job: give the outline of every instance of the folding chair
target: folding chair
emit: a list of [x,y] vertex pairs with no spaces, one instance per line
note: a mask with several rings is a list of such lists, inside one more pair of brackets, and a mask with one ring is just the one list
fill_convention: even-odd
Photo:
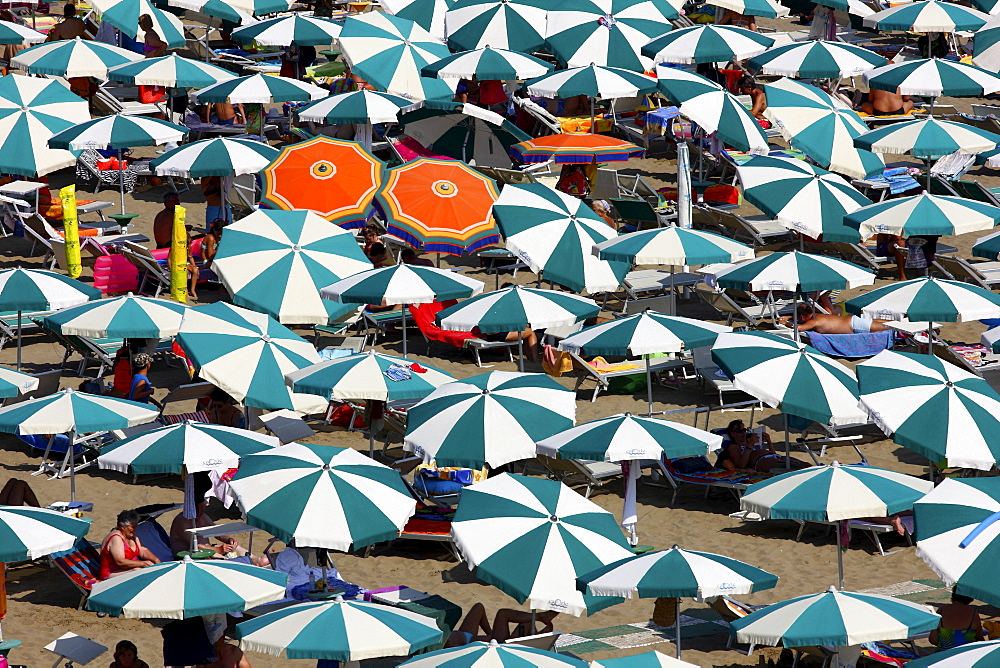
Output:
[[[693,290],[705,303],[715,309],[720,318],[725,320],[727,325],[732,326],[734,322],[741,322],[752,328],[758,328],[766,319],[771,317],[772,309],[767,305],[742,306],[732,299],[726,292],[718,291],[703,285],[696,285]],[[786,311],[786,305],[782,304],[776,310],[779,315]]]
[[167,407],[171,404],[200,399],[208,395],[215,387],[212,383],[206,382],[183,384],[170,391],[161,401],[160,414],[162,417]]
[[636,231],[648,228],[666,227],[675,215],[671,216],[669,211],[655,209],[646,199],[633,199],[613,198],[609,201],[620,219],[627,226],[632,224]]
[[[131,242],[126,242],[119,246],[119,252],[139,271],[140,279],[137,294],[150,294],[154,297],[158,297],[162,291],[170,288],[170,276],[169,271],[166,267],[162,266],[147,248]],[[147,283],[152,283],[152,294],[145,291]]]
[[1000,262],[981,262],[971,263],[964,259],[956,256],[938,255],[934,261],[934,265],[951,280],[967,282],[990,291],[1000,284]]

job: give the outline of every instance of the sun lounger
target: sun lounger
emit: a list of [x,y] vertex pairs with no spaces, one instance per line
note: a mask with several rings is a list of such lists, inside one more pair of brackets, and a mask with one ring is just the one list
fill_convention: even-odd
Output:
[[553,632],[538,634],[507,639],[504,644],[509,644],[546,651],[555,651],[555,646],[562,632],[553,631]]
[[737,239],[745,239],[754,246],[760,247],[779,240],[787,240],[791,238],[789,229],[780,223],[765,216],[757,216],[745,217],[732,211],[723,209],[716,209],[714,213],[720,226],[727,235]]
[[[624,368],[608,371],[600,371],[575,353],[569,353],[573,363],[573,373],[578,378],[573,390],[577,392],[586,381],[594,381],[595,385],[592,396],[591,402],[595,401],[600,391],[609,389],[609,380],[615,378],[640,374],[645,376],[647,369],[644,360],[630,360],[624,363],[634,365],[632,368]],[[659,358],[650,361],[649,372],[655,375],[662,371],[670,371],[679,369],[690,365],[688,361],[681,359]]]
[[170,544],[170,537],[160,524],[156,520],[151,518],[147,518],[137,524],[135,529],[136,535],[144,546],[150,550],[162,562],[174,561],[175,557]]
[[949,279],[966,282],[991,291],[1000,284],[1000,262],[979,262],[971,263],[964,259],[956,256],[942,255],[936,255],[933,265]]
[[[765,606],[750,606],[724,595],[707,598],[705,601],[711,609],[715,611],[720,617],[727,624],[742,618]],[[734,649],[735,640],[731,634],[727,634],[727,649]],[[756,644],[750,643],[745,653],[749,656],[752,654]]]
[[884,350],[892,349],[894,342],[894,332],[890,330],[880,331],[882,332],[827,335],[812,331],[802,332],[802,337],[815,348],[828,355],[836,357],[856,358],[871,357]]
[[92,587],[97,582],[100,569],[100,562],[99,545],[80,538],[71,550],[54,553],[50,555],[51,564],[62,572],[82,594],[77,610],[82,610],[90,594]]
[[537,459],[548,472],[550,477],[570,486],[582,484],[586,484],[585,498],[589,498],[594,488],[602,488],[607,481],[622,477],[621,464],[589,460],[578,460],[554,458],[538,454]]
[[[863,532],[873,541],[881,556],[885,556],[895,553],[896,550],[887,553],[883,548],[880,538],[881,534],[897,533],[895,528],[888,524],[875,523],[858,520],[849,520],[850,529]],[[800,541],[808,525],[813,524],[825,526],[827,535],[831,529],[837,530],[838,522],[820,522],[796,520],[800,524],[796,537],[796,541]],[[913,546],[912,536],[907,530],[905,537],[909,546]]]
[[[165,266],[161,265],[148,249],[138,244],[127,242],[119,246],[119,252],[133,264],[139,272],[140,280],[137,293],[157,297],[165,290],[169,290],[170,284],[170,276],[169,271]],[[146,291],[148,283],[152,292]]]
[[116,115],[158,115],[164,113],[164,109],[157,104],[148,104],[135,101],[128,101],[122,100],[115,96],[112,91],[115,90],[99,86],[92,100],[95,108]]
[[536,121],[532,134],[534,136],[538,136],[548,134],[558,134],[562,133],[562,127],[558,120],[552,114],[535,102],[526,97],[515,97],[512,98],[513,103],[524,111]]
[[380,333],[383,336],[388,333],[390,327],[396,326],[402,324],[402,309],[407,309],[407,317],[408,325],[412,323],[413,319],[408,306],[402,306],[399,308],[395,308],[385,311],[374,311],[364,310],[361,314],[361,320],[359,323],[359,332],[361,326],[364,325],[368,333],[372,336],[371,345],[374,345]]
[[983,359],[989,365],[975,366],[950,346],[939,341],[935,341],[933,345],[933,354],[941,359],[951,363],[966,371],[982,378],[995,390],[1000,391],[1000,355],[990,352],[984,355]]
[[[668,226],[671,220],[676,220],[676,213],[663,209],[655,209],[646,199],[620,198],[616,197],[609,200],[615,212],[629,231],[636,231]],[[596,196],[591,196],[595,199],[600,199]]]
[[60,368],[65,368],[68,360],[75,353],[80,354],[81,358],[76,371],[76,376],[83,377],[88,367],[95,362],[98,366],[98,370],[94,378],[102,378],[105,372],[113,367],[115,354],[123,346],[123,339],[93,339],[86,337],[71,335],[63,335],[50,330],[45,330],[65,347],[65,352]]
[[[715,309],[720,319],[724,319],[727,325],[731,326],[735,323],[744,323],[751,328],[758,328],[763,324],[764,320],[772,316],[772,308],[766,304],[756,304],[752,306],[744,306],[739,304],[725,292],[717,291],[705,285],[694,285],[694,291],[704,302]],[[775,309],[778,315],[791,311],[787,303],[779,302]]]
[[665,478],[673,490],[671,505],[675,503],[677,494],[682,484],[690,484],[704,487],[706,497],[711,488],[717,488],[731,491],[737,500],[749,485],[766,480],[772,476],[767,474],[741,471],[731,471],[710,466],[706,457],[689,457],[682,460],[700,460],[708,465],[705,469],[694,472],[683,472],[676,460],[666,460],[663,473]]
[[208,395],[215,387],[212,383],[205,382],[183,384],[169,392],[161,401],[161,417],[170,404],[200,399]]
[[6,406],[32,399],[48,396],[58,391],[62,374],[62,370],[55,370],[33,375],[39,380],[38,387],[34,390],[19,395],[15,397],[10,397],[3,400],[2,405]]
[[517,347],[517,342],[497,341],[488,341],[481,338],[472,332],[454,331],[444,330],[435,323],[434,318],[437,313],[455,303],[454,299],[446,302],[436,302],[410,306],[410,313],[413,317],[413,321],[427,343],[427,354],[429,355],[432,341],[436,341],[459,348],[471,350],[475,356],[477,367],[482,367],[480,351],[504,348],[508,353],[509,361],[513,362],[513,348]]

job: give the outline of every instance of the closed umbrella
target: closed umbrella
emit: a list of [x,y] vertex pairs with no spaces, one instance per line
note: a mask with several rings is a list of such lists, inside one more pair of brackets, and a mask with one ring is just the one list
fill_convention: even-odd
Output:
[[416,22],[419,26],[433,35],[443,39],[445,35],[445,12],[454,5],[454,0],[386,0],[381,6],[386,13]]
[[23,70],[31,74],[45,74],[66,77],[91,77],[106,78],[109,69],[121,65],[141,59],[141,55],[131,51],[92,40],[85,40],[78,38],[71,40],[63,40],[41,44],[19,52],[10,62],[10,67]]
[[319,291],[322,287],[369,269],[371,265],[350,232],[310,211],[290,211],[260,210],[227,227],[212,265],[232,297],[233,303],[270,315],[280,322],[302,324],[327,324],[332,318],[331,303],[321,298]]
[[878,426],[897,443],[936,462],[946,459],[949,465],[984,470],[991,470],[1000,459],[999,413],[1000,397],[982,378],[933,356],[885,351],[857,367],[861,403]]
[[248,407],[296,410],[307,414],[325,410],[327,403],[312,395],[292,393],[284,386],[283,375],[320,361],[313,345],[267,315],[219,302],[187,310],[176,340],[203,379],[214,384]]
[[[284,147],[279,155],[262,173],[263,185],[262,201],[272,208],[289,210],[308,209],[329,220],[337,220],[340,225],[346,228],[364,227],[367,211],[383,180],[384,164],[359,143],[319,136]],[[343,178],[343,174],[349,174],[351,178]]]
[[401,312],[403,320],[403,357],[407,355],[406,322],[406,304],[418,304],[469,297],[481,293],[484,286],[482,282],[444,270],[427,267],[399,264],[394,266],[366,270],[328,285],[321,290],[321,296],[325,299],[352,304],[381,304],[386,306],[403,305]]
[[[1000,528],[996,521],[1000,512],[1000,487],[997,480],[991,477],[978,478],[947,479],[914,504],[914,522],[917,532],[917,553],[946,584],[953,587],[954,593],[981,600],[994,605],[1000,603],[1000,590],[993,575],[994,566],[1000,544],[997,539]],[[978,664],[970,662],[960,665],[971,666]]]
[[352,662],[389,656],[403,656],[415,653],[441,641],[442,632],[433,618],[406,610],[363,601],[344,601],[339,597],[333,601],[308,602],[272,612],[238,624],[236,634],[243,649],[291,659],[319,659]]
[[687,64],[709,62],[741,61],[765,52],[774,43],[773,39],[763,34],[736,26],[707,24],[673,30],[653,39],[641,47],[641,54],[652,58],[655,64],[670,63]]
[[231,482],[231,488],[248,522],[271,533],[286,543],[294,540],[297,546],[348,551],[395,538],[414,512],[416,502],[407,490],[397,472],[352,449],[313,444],[293,443],[243,458],[238,472]]
[[[877,234],[889,234],[905,237],[915,235],[956,235],[993,229],[1000,221],[1000,208],[973,200],[922,193],[915,196],[890,200],[882,203],[867,205],[845,215],[843,222],[845,227],[858,229],[861,238],[865,239]],[[829,240],[839,240],[834,236],[829,236]]]
[[408,410],[404,449],[440,466],[454,466],[471,468],[498,467],[511,462],[535,457],[535,443],[573,425],[576,412],[575,395],[544,374],[528,374],[508,372],[493,372],[441,385],[420,402]]
[[76,518],[53,510],[23,506],[0,506],[0,562],[7,563],[40,558],[52,553],[70,549],[79,539],[86,535],[90,527],[90,521]]
[[53,311],[82,304],[102,297],[101,291],[74,279],[55,272],[18,267],[0,271],[0,309],[7,311],[18,311],[17,332],[18,336],[17,370],[21,365],[21,313],[25,311]]
[[421,75],[425,77],[435,77],[443,79],[470,79],[475,76],[479,81],[492,80],[523,80],[542,76],[554,68],[551,64],[521,52],[487,46],[482,48],[456,53],[422,68]]
[[639,544],[635,528],[637,523],[636,488],[642,460],[656,460],[695,456],[707,456],[722,444],[722,437],[696,428],[665,420],[637,417],[624,413],[575,426],[539,441],[536,446],[537,453],[554,458],[619,462],[627,462],[625,498],[621,525],[629,532],[629,542],[634,545]]
[[785,76],[797,78],[826,78],[837,79],[855,76],[875,69],[888,63],[885,58],[866,49],[846,43],[831,41],[811,41],[784,45],[768,49],[748,61],[748,68],[758,73]]
[[46,329],[62,334],[98,338],[127,338],[162,339],[176,335],[187,307],[175,301],[137,296],[130,293],[123,297],[93,301],[83,304],[66,308],[44,318],[43,322]]
[[832,588],[827,592],[795,598],[763,608],[731,623],[730,632],[740,642],[771,645],[782,644],[786,647],[821,645],[852,646],[867,642],[909,637],[931,630],[939,624],[940,617],[922,604],[882,595],[837,591]]
[[743,188],[744,198],[785,226],[803,235],[818,238],[829,228],[842,226],[844,216],[872,203],[844,178],[797,159],[762,156],[755,156],[737,168],[737,173]]
[[445,29],[450,47],[457,50],[479,49],[488,46],[526,53],[537,51],[543,46],[546,32],[546,15],[550,5],[540,0],[458,0],[449,6],[444,16]]
[[118,66],[108,71],[108,79],[136,85],[166,86],[202,88],[236,78],[235,74],[218,66],[179,56],[175,53],[157,58],[142,59],[137,62]]
[[540,668],[563,668],[570,666],[585,668],[586,662],[563,654],[515,644],[500,644],[495,641],[487,642],[473,642],[463,646],[445,649],[415,657],[401,664],[411,668],[484,668],[488,666],[502,666],[515,665],[528,667],[532,666]]
[[[915,502],[933,488],[932,482],[904,474],[868,466],[843,466],[836,462],[828,466],[818,466],[791,472],[749,486],[739,502],[742,510],[755,512],[766,519],[791,519],[822,522],[848,520],[865,517],[885,517],[911,508]],[[840,589],[844,588],[844,576],[841,543],[841,530],[836,530]]]
[[281,46],[295,45],[302,46],[328,46],[336,41],[341,31],[342,24],[326,18],[296,14],[292,14],[244,26],[233,31],[232,36],[234,40],[242,44],[249,44],[255,42],[262,45]]
[[429,158],[417,158],[387,171],[377,197],[386,215],[386,223],[389,231],[417,247],[428,251],[459,255],[472,252],[497,242],[499,238],[491,210],[499,194],[495,182],[460,161]]
[[586,611],[592,613],[619,602],[621,598],[589,596],[576,590],[576,577],[632,555],[612,515],[559,482],[505,473],[463,489],[461,503],[452,524],[452,535],[467,564],[479,579],[497,587],[521,603],[527,601],[532,609],[553,611],[578,616]]
[[183,560],[162,563],[130,571],[94,584],[86,603],[89,610],[132,618],[184,619],[203,615],[240,612],[285,598],[288,575],[252,565],[212,560],[195,561],[186,556]]
[[436,153],[462,161],[472,166],[511,168],[513,163],[508,153],[514,144],[531,139],[529,135],[498,113],[470,104],[464,104],[452,111],[432,109],[423,109],[406,114],[401,120],[408,135]]
[[601,259],[591,253],[593,245],[616,238],[617,234],[582,201],[541,184],[507,185],[493,207],[493,211],[506,242],[506,248],[516,254],[532,271],[548,280],[578,292],[587,291],[591,293],[614,291],[619,287],[630,267],[627,262]]
[[590,355],[645,355],[649,412],[653,414],[652,387],[652,375],[650,371],[650,356],[654,354],[673,353],[713,345],[720,333],[732,331],[730,327],[693,319],[666,315],[646,310],[642,313],[625,317],[589,327],[560,341],[559,349]]
[[275,437],[226,426],[192,422],[185,422],[154,429],[116,442],[102,450],[98,458],[98,467],[136,475],[151,474],[179,474],[185,470],[189,473],[237,468],[241,458],[277,447],[281,442]]
[[682,550],[676,545],[669,549],[628,558],[578,577],[578,585],[589,594],[632,598],[633,592],[641,598],[675,598],[675,642],[677,660],[681,657],[681,630],[680,597],[710,598],[715,596],[747,594],[772,588],[777,584],[778,576],[728,557],[711,553]]
[[31,177],[37,177],[76,164],[77,154],[67,150],[51,148],[47,142],[51,136],[90,119],[87,102],[56,81],[23,76],[7,75],[0,78],[0,164],[0,172]]
[[878,154],[855,147],[853,139],[869,131],[867,125],[856,112],[845,103],[818,88],[791,79],[785,78],[763,86],[769,103],[764,115],[774,123],[791,146],[804,152],[822,168],[856,178],[864,178],[882,173],[886,164]]
[[639,48],[652,38],[667,32],[673,28],[670,22],[679,16],[677,10],[665,0],[582,0],[558,4],[548,11],[546,25],[546,45],[560,63],[570,67],[586,66],[592,64],[622,68],[642,73],[650,69],[651,61],[639,55]]

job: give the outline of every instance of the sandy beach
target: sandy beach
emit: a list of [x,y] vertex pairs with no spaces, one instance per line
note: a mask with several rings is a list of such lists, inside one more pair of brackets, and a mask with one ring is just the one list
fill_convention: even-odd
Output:
[[[714,491],[704,498],[701,488],[683,487],[672,507],[670,490],[643,484],[638,490],[640,539],[656,548],[681,547],[724,554],[771,571],[781,577],[776,589],[738,598],[756,606],[820,591],[837,582],[835,537],[814,526],[797,542],[798,523],[788,521],[743,522],[729,516],[740,508],[729,492]],[[110,647],[123,638],[133,640],[150,666],[162,665],[159,622],[114,618],[76,609],[80,594],[66,577],[43,561],[11,568],[7,575],[8,613],[2,624],[3,636],[24,642],[10,655],[11,663],[42,667],[56,658],[42,647],[69,630]],[[342,578],[366,588],[405,585],[442,596],[465,609],[481,601],[491,614],[501,607],[527,609],[497,589],[478,581],[464,564],[457,564],[445,550],[425,543],[401,542],[377,547],[373,556],[335,555]],[[100,541],[109,533],[120,510],[153,503],[179,503],[184,489],[177,475],[133,484],[132,477],[91,467],[77,476],[78,499],[94,503],[89,540]],[[857,532],[844,558],[847,587],[855,592],[936,577],[901,536],[882,535],[888,556],[881,556],[866,536]],[[5,476],[28,480],[43,504],[69,500],[69,480],[47,480],[45,476],[32,476],[40,458],[13,435],[0,435],[0,464]],[[483,360],[491,368],[477,368],[470,353],[435,343],[428,357],[422,341],[410,338],[411,358],[462,378],[494,370],[517,370],[499,354],[486,353]],[[654,601],[636,598],[587,617],[559,616],[554,628],[569,634],[650,621]],[[727,629],[718,623],[716,632],[683,639],[684,659],[699,666],[756,665],[761,655],[749,656],[726,649]],[[881,436],[859,438],[858,446],[870,464],[915,475],[925,475],[927,460]],[[600,395],[594,403],[586,389],[577,396],[577,424],[621,412],[645,413],[645,390],[635,395]],[[25,335],[24,370],[35,373],[57,368],[64,355],[61,346],[41,333]],[[715,394],[705,394],[696,380],[674,389],[654,388],[657,411],[688,409],[716,402]],[[152,238],[151,222],[167,189],[164,185],[128,197],[127,210],[140,214],[134,228]],[[668,156],[632,160],[622,172],[639,172],[659,186],[674,183],[675,161]],[[29,257],[30,240],[8,236],[0,241],[1,267],[42,267],[41,256]],[[318,433],[308,441],[368,451],[366,435],[313,424]],[[159,396],[189,380],[184,370],[157,362],[150,376]],[[663,641],[651,645],[578,653],[585,661],[610,658],[656,649],[672,656],[674,644]],[[974,322],[944,325],[940,336],[949,341],[976,343],[985,326]],[[593,494],[596,503],[619,517],[623,500],[620,479]],[[180,194],[182,206],[189,207],[188,220],[198,230],[204,221],[204,203],[198,186]],[[495,279],[479,270],[474,258],[446,257],[441,266],[465,267],[465,275],[485,281],[491,290]],[[715,321],[715,312],[694,298],[679,301],[678,314]],[[858,455],[848,443],[834,443],[821,461],[858,462]],[[979,233],[940,239],[958,249],[958,255],[967,258]],[[305,665],[252,652],[248,657],[255,667]],[[776,446],[781,438],[779,412],[767,409],[757,412],[775,436]],[[749,421],[749,412],[712,412],[710,427],[717,428],[738,417]],[[705,605],[685,598],[681,612],[715,620]],[[1000,185],[992,170],[977,166],[968,175],[988,185]],[[209,513],[219,521],[240,519],[236,506],[227,511],[215,503]],[[0,365],[14,366],[17,347],[10,341],[0,351]],[[378,341],[377,351],[401,353],[399,335]],[[52,188],[74,182],[72,169],[49,175]],[[200,304],[223,298],[224,290],[201,289]],[[82,381],[67,369],[62,386],[75,388]],[[252,538],[256,554],[270,537],[261,531]],[[97,196],[117,203],[118,191],[104,188]],[[972,101],[942,98],[940,102],[966,109]],[[516,283],[527,284],[536,280],[530,272],[518,272]],[[889,270],[881,272],[876,288],[895,279]],[[792,243],[769,245],[763,252],[792,249]],[[841,301],[873,288],[844,291]],[[692,413],[680,413],[673,418],[691,424]],[[161,516],[160,524],[168,529],[174,514]],[[608,309],[622,309],[617,297],[607,302]],[[153,155],[153,147],[135,150],[138,156]],[[572,389],[575,379],[563,376],[559,382]],[[173,406],[169,412],[193,410],[192,406]],[[91,665],[110,663],[110,652]],[[527,371],[541,371],[540,365],[528,363]],[[990,607],[980,606],[982,613],[997,614]],[[80,188],[79,197],[95,198]],[[83,280],[92,280],[89,266]]]

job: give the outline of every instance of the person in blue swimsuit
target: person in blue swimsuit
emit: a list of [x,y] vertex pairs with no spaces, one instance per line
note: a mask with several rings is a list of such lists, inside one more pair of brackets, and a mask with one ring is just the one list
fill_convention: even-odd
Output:
[[145,403],[156,402],[152,398],[153,391],[154,389],[149,380],[148,373],[153,361],[152,357],[145,353],[138,353],[133,358],[132,365],[133,375],[127,399],[141,403]]

